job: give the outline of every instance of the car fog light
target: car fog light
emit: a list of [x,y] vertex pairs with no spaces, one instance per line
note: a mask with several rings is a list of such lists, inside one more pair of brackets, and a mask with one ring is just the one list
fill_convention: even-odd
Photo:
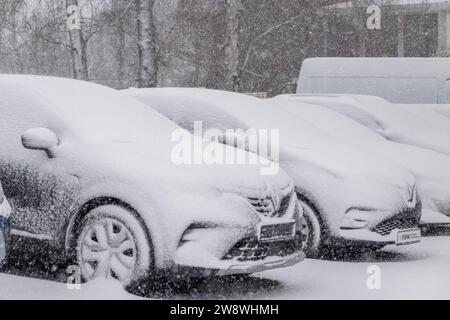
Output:
[[359,220],[351,217],[345,216],[341,224],[341,229],[362,229],[366,228],[369,224],[369,222],[365,220]]

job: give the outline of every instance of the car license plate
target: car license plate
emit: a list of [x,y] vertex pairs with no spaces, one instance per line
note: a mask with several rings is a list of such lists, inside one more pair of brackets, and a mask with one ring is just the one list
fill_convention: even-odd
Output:
[[293,219],[292,221],[280,223],[263,223],[259,224],[258,229],[258,240],[261,242],[270,242],[277,241],[290,240],[295,237],[296,223]]
[[421,230],[417,228],[418,229],[403,230],[398,232],[397,237],[397,241],[396,243],[398,246],[411,244],[418,243],[421,241]]

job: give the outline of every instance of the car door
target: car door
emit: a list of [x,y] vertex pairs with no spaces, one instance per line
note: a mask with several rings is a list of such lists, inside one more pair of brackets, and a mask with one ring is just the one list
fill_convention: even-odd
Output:
[[76,177],[69,175],[58,158],[50,159],[45,151],[26,149],[22,143],[22,136],[27,130],[38,127],[44,127],[53,131],[59,136],[63,136],[64,130],[64,125],[58,118],[42,101],[41,97],[30,93],[25,89],[15,87],[7,88],[2,87],[0,91],[3,97],[0,104],[0,178],[3,183],[4,191],[12,206],[11,224],[12,234],[42,240],[51,240],[57,242],[64,239],[63,229],[71,213],[74,209],[78,192],[78,183]]

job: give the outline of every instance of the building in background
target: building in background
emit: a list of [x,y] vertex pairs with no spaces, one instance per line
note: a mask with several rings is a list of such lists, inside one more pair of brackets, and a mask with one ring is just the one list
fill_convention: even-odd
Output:
[[[324,9],[324,15],[323,56],[345,56],[352,57],[356,56],[377,57],[415,57],[450,56],[450,0],[402,0],[368,1],[348,1]],[[367,7],[374,4],[379,5],[381,12],[381,30],[368,30],[366,23],[368,16]]]

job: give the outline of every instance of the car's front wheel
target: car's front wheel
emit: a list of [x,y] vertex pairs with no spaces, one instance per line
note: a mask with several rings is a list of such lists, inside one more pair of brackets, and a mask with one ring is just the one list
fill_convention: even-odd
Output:
[[321,249],[323,240],[322,228],[318,214],[315,209],[310,206],[310,205],[303,201],[299,200],[299,205],[303,210],[304,220],[305,224],[303,234],[304,232],[304,252],[308,258],[317,258],[320,254]]
[[83,219],[80,230],[76,248],[76,257],[83,279],[87,281],[97,278],[115,279],[121,282],[125,286],[148,275],[153,263],[152,248],[150,240],[140,221],[136,218],[135,214],[121,207],[112,205],[106,205],[94,209]]

